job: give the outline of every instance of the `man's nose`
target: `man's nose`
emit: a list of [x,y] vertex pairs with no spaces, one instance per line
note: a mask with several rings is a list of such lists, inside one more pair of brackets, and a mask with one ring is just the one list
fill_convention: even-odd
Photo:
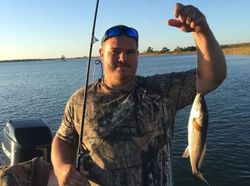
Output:
[[123,52],[120,52],[119,57],[119,61],[124,62],[126,61],[127,57],[127,55],[125,51],[121,51]]

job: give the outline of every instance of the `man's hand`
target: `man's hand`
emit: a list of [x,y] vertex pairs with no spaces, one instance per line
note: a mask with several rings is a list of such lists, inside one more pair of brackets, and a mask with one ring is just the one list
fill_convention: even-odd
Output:
[[58,182],[59,186],[88,186],[90,185],[87,178],[88,174],[86,171],[84,171],[78,172],[75,167],[75,165],[71,164],[66,164],[59,169],[61,170],[56,170],[56,172],[55,172]]
[[169,25],[172,26],[179,28],[184,32],[200,32],[204,31],[207,27],[208,26],[207,23],[205,16],[195,7],[191,5],[184,6],[183,4],[177,3],[174,10],[174,16],[178,19],[169,19],[168,22]]
[[52,147],[51,156],[52,164],[54,169],[54,173],[57,179],[59,186],[87,186],[89,185],[88,180],[87,178],[88,174],[87,172],[83,171],[78,172],[75,167],[74,161],[75,153],[74,149],[70,144],[56,136],[55,136],[52,143]]

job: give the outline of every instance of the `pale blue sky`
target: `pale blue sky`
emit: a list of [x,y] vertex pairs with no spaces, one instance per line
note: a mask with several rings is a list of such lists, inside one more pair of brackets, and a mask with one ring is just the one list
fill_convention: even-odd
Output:
[[[11,59],[44,58],[54,58],[59,57],[63,54],[67,57],[77,57],[88,56],[91,33],[96,0],[0,0],[0,60]],[[178,46],[183,47],[194,45],[192,34],[188,33],[184,33],[173,27],[169,27],[166,23],[168,19],[173,17],[173,10],[176,2],[180,2],[184,4],[191,4],[199,8],[205,14],[209,24],[220,44],[228,44],[246,42],[250,42],[250,13],[249,9],[250,5],[250,0],[240,0],[236,1],[232,0],[178,0],[180,1],[167,0],[100,0],[96,29],[96,37],[101,39],[104,31],[111,26],[119,24],[125,24],[134,27],[139,31],[140,38],[139,51],[145,51],[149,46],[156,50],[160,50],[164,47],[168,47],[172,50]],[[93,55],[98,55],[98,50],[100,46],[100,42],[94,43]]]

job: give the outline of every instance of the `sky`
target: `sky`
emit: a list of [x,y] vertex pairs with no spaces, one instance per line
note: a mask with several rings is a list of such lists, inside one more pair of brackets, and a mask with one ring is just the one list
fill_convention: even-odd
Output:
[[[62,54],[67,58],[88,56],[96,1],[94,0],[0,0],[0,60],[22,59],[60,58]],[[194,41],[191,33],[183,33],[178,29],[167,25],[167,20],[173,17],[173,10],[177,2],[187,5],[192,5],[200,9],[204,14],[212,31],[220,44],[230,44],[246,42],[250,42],[250,13],[249,9],[250,5],[250,0],[180,0],[178,1],[168,0],[100,0],[96,25],[95,35],[101,41],[104,31],[113,25],[124,24],[136,28],[139,33],[139,52],[146,51],[149,46],[156,50],[161,50],[164,46],[172,50],[179,47],[195,46]],[[93,45],[93,56],[97,56],[100,45],[99,41]]]

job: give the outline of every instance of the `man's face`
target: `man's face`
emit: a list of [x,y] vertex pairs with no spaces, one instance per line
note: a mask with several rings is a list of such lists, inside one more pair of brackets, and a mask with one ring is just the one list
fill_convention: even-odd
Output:
[[133,81],[136,73],[138,61],[138,54],[137,45],[135,40],[126,36],[117,36],[119,37],[114,37],[110,38],[104,42],[101,49],[99,50],[101,59],[103,64],[104,76],[105,82],[106,82],[108,86],[112,87],[113,86],[120,86],[125,85],[130,82]]

